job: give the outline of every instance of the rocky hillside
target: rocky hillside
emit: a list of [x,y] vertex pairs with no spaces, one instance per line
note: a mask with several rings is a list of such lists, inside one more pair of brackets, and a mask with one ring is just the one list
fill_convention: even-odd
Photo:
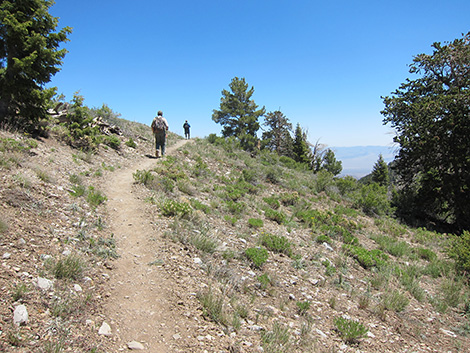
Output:
[[[455,274],[453,262],[445,255],[451,237],[422,229],[411,229],[391,218],[366,216],[353,194],[345,191],[344,184],[322,174],[315,176],[291,161],[266,152],[251,154],[238,150],[234,141],[217,139],[192,141],[172,151],[162,160],[152,159],[152,140],[144,126],[127,122],[118,146],[101,146],[92,153],[85,153],[69,147],[53,134],[48,138],[34,139],[6,131],[0,132],[0,252],[2,267],[0,274],[0,350],[8,352],[116,352],[129,349],[142,349],[152,352],[462,352],[470,351],[468,289],[465,282]],[[139,212],[147,217],[151,230],[141,231],[148,254],[134,254],[135,272],[160,276],[162,283],[171,283],[168,298],[159,298],[158,291],[149,291],[141,303],[131,303],[132,295],[120,295],[114,278],[123,272],[121,258],[131,250],[120,234],[112,211],[119,207],[126,211],[126,205],[109,207],[107,182],[124,172],[132,172],[132,193],[139,202]],[[126,335],[125,319],[113,315],[110,308],[150,311],[149,304],[163,300],[167,303],[168,321],[159,323],[161,335],[135,336],[132,343]],[[173,134],[169,143],[174,144],[179,138]],[[126,287],[132,294],[133,284]],[[135,221],[130,217],[127,227]]]

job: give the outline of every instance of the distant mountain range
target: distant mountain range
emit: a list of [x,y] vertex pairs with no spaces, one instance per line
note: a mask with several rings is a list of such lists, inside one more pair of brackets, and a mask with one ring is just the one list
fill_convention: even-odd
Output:
[[330,147],[335,153],[336,159],[342,162],[343,169],[340,176],[350,175],[358,179],[366,175],[371,173],[373,167],[379,158],[379,154],[382,154],[384,160],[387,164],[393,160],[397,151],[396,147],[384,146],[354,146],[352,147]]

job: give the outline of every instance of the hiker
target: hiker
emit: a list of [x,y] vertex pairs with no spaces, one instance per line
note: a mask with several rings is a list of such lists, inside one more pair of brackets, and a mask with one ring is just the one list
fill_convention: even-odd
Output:
[[187,120],[186,120],[184,124],[183,125],[185,136],[186,139],[190,139],[190,126]]
[[152,131],[155,136],[156,151],[155,154],[156,158],[160,158],[160,147],[161,149],[161,156],[163,157],[165,154],[165,148],[167,133],[169,126],[167,120],[163,116],[162,111],[158,111],[157,116],[153,120],[151,125]]

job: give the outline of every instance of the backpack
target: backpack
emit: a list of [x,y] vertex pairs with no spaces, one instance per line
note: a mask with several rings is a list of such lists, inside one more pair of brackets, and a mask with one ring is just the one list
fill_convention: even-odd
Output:
[[166,130],[166,126],[161,116],[158,116],[154,118],[154,119],[151,126],[152,130],[154,133],[164,131]]

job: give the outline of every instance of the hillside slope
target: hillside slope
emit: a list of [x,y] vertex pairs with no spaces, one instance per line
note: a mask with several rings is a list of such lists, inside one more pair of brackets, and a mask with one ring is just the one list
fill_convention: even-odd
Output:
[[[127,348],[131,341],[150,352],[333,352],[419,352],[466,351],[470,350],[467,286],[454,275],[452,263],[442,251],[448,243],[447,235],[408,228],[389,218],[370,218],[351,206],[351,201],[339,193],[334,180],[318,178],[266,152],[254,155],[238,150],[232,142],[197,140],[179,147],[175,145],[164,160],[151,159],[151,138],[136,138],[137,149],[122,144],[119,150],[100,147],[96,154],[85,154],[69,148],[55,139],[34,140],[1,131],[0,251],[2,256],[0,330],[0,348],[7,352],[59,352],[69,350],[80,352],[116,352]],[[13,311],[24,304],[29,314],[28,321],[18,326],[13,323]]]

